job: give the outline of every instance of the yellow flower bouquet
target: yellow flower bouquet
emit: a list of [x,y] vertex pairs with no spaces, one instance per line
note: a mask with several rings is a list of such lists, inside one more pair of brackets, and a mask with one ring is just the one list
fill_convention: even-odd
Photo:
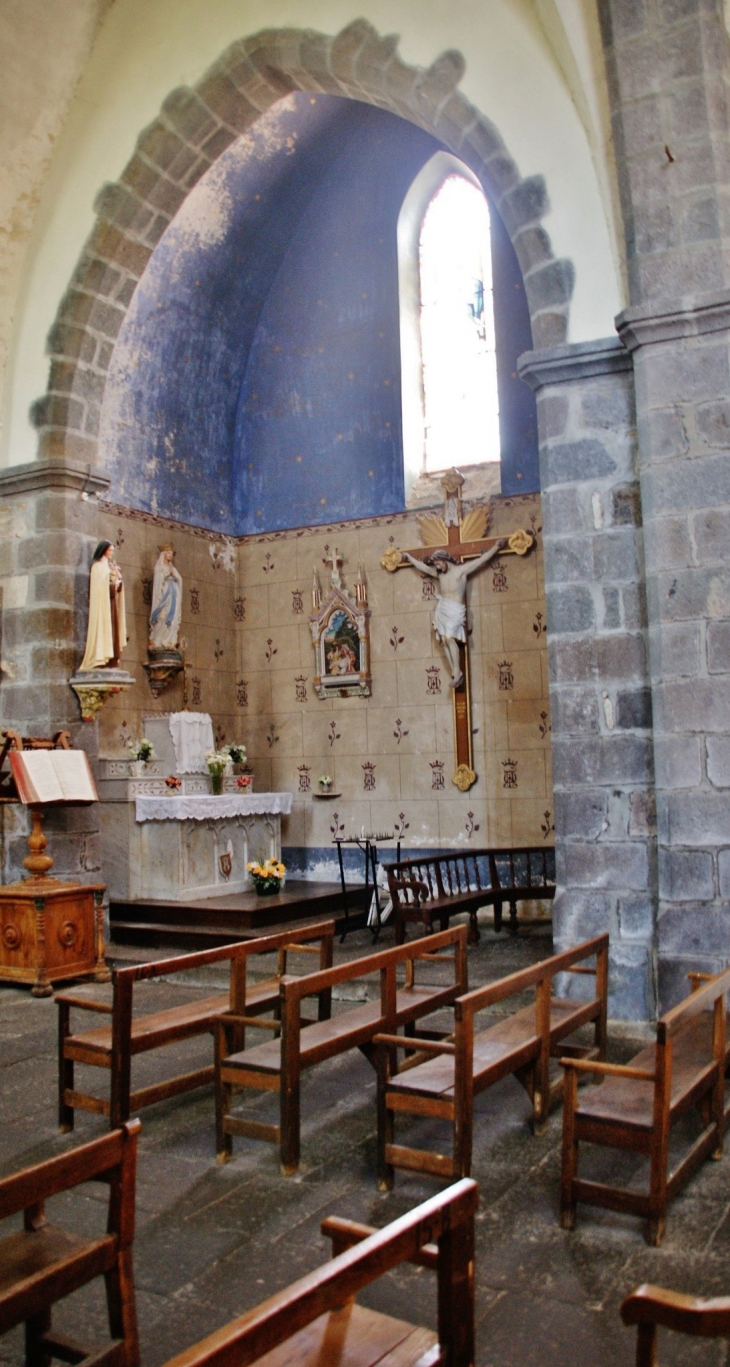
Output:
[[285,866],[278,860],[270,858],[262,862],[249,862],[246,867],[250,875],[256,891],[257,895],[274,895],[280,891],[286,872]]

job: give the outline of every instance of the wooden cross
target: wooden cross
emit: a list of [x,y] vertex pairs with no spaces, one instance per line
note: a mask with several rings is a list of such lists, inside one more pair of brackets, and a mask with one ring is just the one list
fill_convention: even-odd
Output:
[[[438,550],[446,551],[459,562],[479,557],[495,545],[501,538],[486,538],[490,516],[490,508],[477,508],[463,515],[461,492],[464,480],[458,471],[450,470],[441,481],[445,497],[444,514],[424,513],[417,518],[424,545],[407,552],[415,559],[427,560]],[[478,778],[473,768],[473,740],[469,669],[468,642],[458,644],[462,678],[457,687],[452,687],[456,766],[451,781],[463,792],[468,791]],[[502,553],[527,554],[535,544],[534,533],[520,529],[509,537]],[[401,549],[393,547],[381,557],[381,565],[391,573],[408,564]]]

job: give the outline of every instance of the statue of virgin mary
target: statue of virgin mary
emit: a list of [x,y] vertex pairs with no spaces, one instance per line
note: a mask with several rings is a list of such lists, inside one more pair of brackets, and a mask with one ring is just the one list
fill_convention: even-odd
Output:
[[182,578],[173,562],[174,551],[171,543],[160,548],[160,553],[154,569],[149,634],[149,647],[153,650],[177,648],[182,609]]

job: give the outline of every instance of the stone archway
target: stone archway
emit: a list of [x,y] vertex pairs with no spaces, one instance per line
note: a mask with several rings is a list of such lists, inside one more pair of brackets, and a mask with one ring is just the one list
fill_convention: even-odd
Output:
[[565,342],[574,269],[569,261],[555,259],[541,219],[549,206],[543,177],[522,179],[496,128],[457,90],[466,65],[460,52],[446,51],[426,70],[405,64],[397,53],[397,36],[382,37],[363,19],[353,22],[334,38],[311,30],[267,30],[231,45],[194,88],[177,88],[165,101],[158,119],[141,133],[135,152],[118,181],[101,188],[96,204],[97,218],[47,340],[51,363],[47,393],[33,405],[32,418],[39,431],[39,455],[71,458],[95,465],[100,414],[108,371],[116,339],[138,283],[158,242],[193,187],[223,151],[281,97],[297,89],[332,94],[379,106],[431,132],[473,170],[496,205],[510,234],[523,274],[536,349]]

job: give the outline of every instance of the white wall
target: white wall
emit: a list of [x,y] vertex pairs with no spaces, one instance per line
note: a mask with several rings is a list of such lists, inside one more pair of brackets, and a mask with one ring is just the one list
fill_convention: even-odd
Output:
[[401,34],[400,53],[406,62],[426,67],[446,48],[456,48],[466,55],[467,70],[460,89],[497,126],[522,175],[544,174],[553,208],[545,221],[556,255],[572,258],[577,272],[569,339],[579,341],[612,333],[614,315],[624,303],[616,238],[611,168],[606,161],[602,119],[605,106],[589,0],[361,0],[354,8],[351,0],[115,0],[99,33],[54,152],[25,259],[5,386],[1,464],[18,464],[34,459],[36,439],[27,417],[29,404],[46,390],[45,338],[93,221],[93,201],[103,182],[116,180],[133,151],[138,133],[155,118],[166,95],[179,84],[194,84],[230,42],[263,29],[281,26],[309,27],[333,34],[357,17],[366,18],[383,34],[395,31]]

